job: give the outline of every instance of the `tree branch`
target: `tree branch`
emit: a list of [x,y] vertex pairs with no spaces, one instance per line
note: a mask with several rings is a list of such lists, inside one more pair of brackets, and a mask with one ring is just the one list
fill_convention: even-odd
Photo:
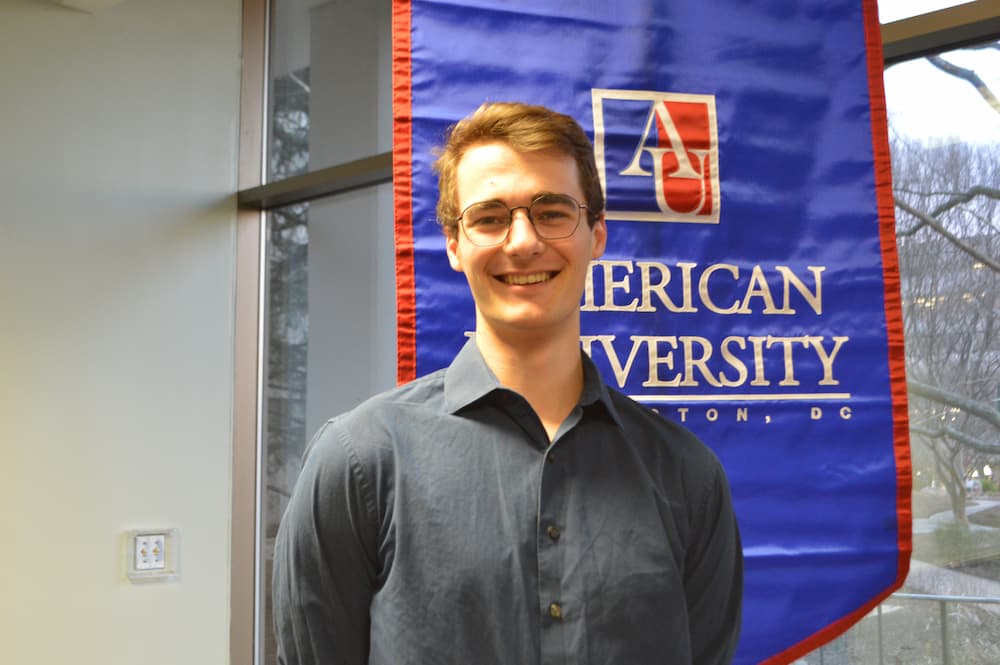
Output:
[[992,406],[934,386],[918,381],[912,378],[907,378],[907,386],[909,391],[924,398],[943,404],[957,408],[983,419],[1000,430],[1000,413]]
[[910,425],[910,432],[923,435],[933,439],[937,439],[947,437],[953,438],[964,446],[989,455],[996,455],[1000,454],[1000,445],[987,443],[949,426],[943,426],[934,430],[924,427]]
[[930,213],[932,217],[937,217],[948,210],[960,204],[968,202],[977,196],[983,196],[989,198],[1000,200],[1000,189],[977,185],[962,193],[953,194],[951,198],[936,208]]
[[955,77],[960,78],[970,83],[990,106],[998,113],[1000,113],[1000,102],[991,90],[973,70],[963,68],[955,65],[945,60],[940,56],[928,56],[927,59],[930,63],[939,69]]
[[[932,211],[930,215],[935,218],[956,206],[970,201],[977,196],[983,196],[989,198],[1000,200],[1000,189],[977,185],[964,192],[960,193],[951,192],[951,197]],[[927,225],[924,221],[918,221],[912,228],[898,231],[897,236],[907,237],[912,235]],[[909,193],[917,193],[922,195],[927,194],[922,192],[906,192]],[[934,192],[938,194],[942,194],[945,192]]]
[[898,198],[895,198],[895,205],[908,213],[916,217],[924,224],[931,227],[957,247],[968,254],[989,267],[996,272],[1000,272],[1000,263],[968,245],[952,233],[946,230],[939,220],[932,216],[915,209]]

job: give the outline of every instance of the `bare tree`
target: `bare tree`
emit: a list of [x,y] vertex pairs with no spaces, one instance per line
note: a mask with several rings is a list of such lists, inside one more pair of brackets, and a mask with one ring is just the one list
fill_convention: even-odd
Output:
[[1000,261],[1000,231],[997,224],[999,150],[997,146],[942,143],[934,145],[894,138],[892,146],[894,185],[897,208],[897,235],[901,269],[912,443],[927,447],[934,461],[935,475],[947,490],[956,520],[967,525],[965,481],[972,471],[1000,453],[1000,415],[997,411],[997,392],[1000,385],[1000,346],[997,333],[1000,325]]

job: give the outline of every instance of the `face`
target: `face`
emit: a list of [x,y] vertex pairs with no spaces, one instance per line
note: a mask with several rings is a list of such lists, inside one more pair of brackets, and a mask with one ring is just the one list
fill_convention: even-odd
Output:
[[[590,261],[602,255],[606,241],[606,228],[603,216],[591,227],[587,224],[586,211],[581,211],[581,222],[572,236],[557,240],[543,240],[537,236],[524,209],[515,211],[508,237],[504,243],[489,248],[472,245],[461,229],[447,240],[447,251],[452,268],[465,274],[476,304],[478,332],[490,331],[499,335],[579,335],[579,306]],[[496,199],[510,207],[526,206],[541,193],[568,194],[578,201],[584,201],[576,164],[571,156],[548,152],[520,153],[503,143],[486,143],[469,148],[460,159],[456,175],[458,209],[463,210],[472,203]]]

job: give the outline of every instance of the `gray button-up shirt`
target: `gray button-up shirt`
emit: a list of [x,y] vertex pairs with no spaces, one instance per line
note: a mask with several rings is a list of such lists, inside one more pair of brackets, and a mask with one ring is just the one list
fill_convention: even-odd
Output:
[[731,661],[739,632],[742,588],[742,553],[726,480],[717,458],[693,434],[605,386],[592,362],[584,355],[585,387],[577,406],[550,443],[540,420],[522,396],[500,386],[471,340],[448,368],[378,396],[327,423],[314,438],[280,528],[275,548],[273,595],[280,664],[297,665],[571,664],[576,665],[722,664]]

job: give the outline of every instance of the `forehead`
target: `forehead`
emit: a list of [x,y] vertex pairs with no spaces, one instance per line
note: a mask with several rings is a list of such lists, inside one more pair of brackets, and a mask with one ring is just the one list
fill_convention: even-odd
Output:
[[565,193],[580,198],[582,194],[578,169],[573,156],[555,151],[519,151],[504,143],[493,142],[474,145],[464,152],[456,168],[456,188],[460,207],[476,201],[495,198],[503,200],[531,198],[542,192]]

